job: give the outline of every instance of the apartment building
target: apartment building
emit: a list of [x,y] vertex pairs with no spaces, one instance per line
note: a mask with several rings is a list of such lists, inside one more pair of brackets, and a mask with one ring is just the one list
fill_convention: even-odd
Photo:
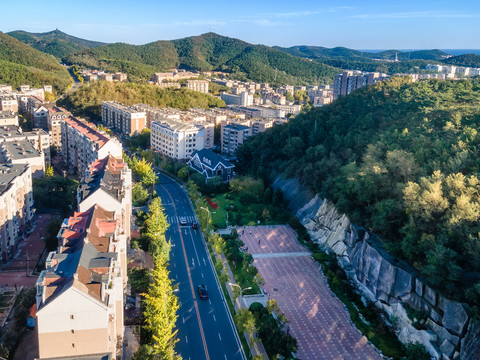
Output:
[[10,125],[6,126],[0,127],[0,143],[7,142],[18,142],[23,140],[27,140],[32,143],[34,149],[44,154],[46,164],[50,164],[51,159],[50,154],[50,141],[48,133],[41,129],[34,129],[30,132],[23,132],[21,128],[17,126]]
[[181,88],[181,84],[177,82],[161,82],[159,83],[149,82],[159,87],[160,88]]
[[373,73],[365,73],[358,71],[346,71],[341,74],[336,75],[334,80],[334,84],[333,95],[335,100],[340,96],[344,96],[349,94],[353,91],[362,87],[375,84],[376,82],[387,79],[389,76],[375,72]]
[[121,158],[116,158],[110,155],[105,158],[92,162],[85,177],[81,181],[77,190],[77,197],[78,211],[82,213],[86,211],[97,203],[102,205],[105,210],[113,212],[118,226],[118,246],[119,261],[123,271],[123,276],[124,286],[126,286],[127,280],[127,254],[128,244],[131,237],[131,225],[132,203],[131,191],[132,189],[132,172]]
[[113,74],[105,73],[100,73],[102,74],[98,74],[98,77],[103,80],[109,82],[113,82]]
[[[205,148],[206,124],[197,124],[193,122],[183,122],[178,120],[168,119],[163,119],[163,120],[151,122],[151,145],[154,150],[167,156],[179,160],[188,159],[191,153],[195,150],[200,150]],[[210,143],[213,144],[213,137]],[[210,124],[213,128],[213,124]]]
[[19,126],[18,116],[17,113],[10,111],[0,111],[0,126]]
[[54,106],[48,110],[47,123],[50,139],[50,144],[59,148],[61,147],[61,123],[72,114],[63,108]]
[[279,109],[280,105],[275,108],[264,106],[250,106],[246,107],[240,106],[229,106],[228,108],[233,111],[244,114],[247,119],[256,118],[280,118],[285,117],[285,110]]
[[91,163],[96,160],[106,158],[109,154],[115,157],[122,158],[122,145],[115,138],[111,138],[105,133],[98,130],[95,125],[71,116],[61,122],[62,130],[62,150],[63,158],[71,173],[75,173],[80,177],[84,176],[86,171]]
[[114,101],[106,101],[102,103],[102,121],[107,126],[127,135],[132,135],[140,133],[143,129],[147,127],[146,112],[137,110],[133,107],[127,106]]
[[98,76],[96,74],[88,73],[84,75],[83,76],[84,80],[88,82],[96,81],[98,80]]
[[0,97],[0,110],[3,111],[7,111],[17,113],[18,111],[18,105],[17,98],[13,95],[5,95]]
[[32,176],[29,164],[0,164],[0,238],[1,260],[6,263],[16,252],[21,238],[26,231],[30,230],[32,220],[34,213],[34,207],[32,184]]
[[2,142],[0,145],[0,162],[14,165],[18,164],[29,165],[31,169],[32,176],[36,178],[44,176],[45,172],[45,157],[43,151],[37,151],[29,140],[19,140],[21,141],[7,142]]
[[12,92],[12,86],[3,84],[0,84],[0,93],[8,93]]
[[243,125],[232,123],[232,124],[222,125],[221,132],[221,151],[223,155],[230,157],[234,157],[236,149],[252,134],[250,127]]
[[205,80],[187,80],[186,85],[187,89],[194,91],[197,91],[203,93],[208,94],[209,90],[209,81]]
[[151,81],[155,83],[161,83],[165,81],[177,81],[183,79],[199,77],[200,74],[196,73],[189,72],[184,70],[179,70],[177,69],[171,72],[158,73],[154,73],[152,76]]
[[42,271],[36,282],[37,330],[39,355],[39,359],[79,359],[84,357],[90,359],[115,359],[120,358],[123,340],[123,271],[119,259],[119,241],[118,224],[113,213],[96,204],[84,212],[75,212],[72,217],[65,219],[57,236],[58,242],[57,250],[50,253],[45,262],[46,270]]
[[127,81],[127,74],[119,72],[118,72],[114,74],[114,80],[121,81],[119,82]]
[[229,94],[225,92],[221,92],[221,100],[223,100],[224,101],[226,105],[249,106],[253,104],[253,95],[249,94],[247,93],[249,92],[243,92],[237,95],[233,94]]

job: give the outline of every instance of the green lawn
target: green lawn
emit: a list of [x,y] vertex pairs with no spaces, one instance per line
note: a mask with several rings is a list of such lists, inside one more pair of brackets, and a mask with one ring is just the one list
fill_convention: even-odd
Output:
[[[271,204],[262,202],[256,203],[241,204],[239,193],[229,192],[212,197],[211,200],[219,205],[217,209],[211,210],[212,222],[215,229],[222,229],[227,227],[227,211],[228,213],[228,225],[232,226],[257,225],[259,220],[261,225],[270,225],[283,224],[287,222],[290,216],[282,209]],[[269,214],[269,216],[265,217],[265,213]]]

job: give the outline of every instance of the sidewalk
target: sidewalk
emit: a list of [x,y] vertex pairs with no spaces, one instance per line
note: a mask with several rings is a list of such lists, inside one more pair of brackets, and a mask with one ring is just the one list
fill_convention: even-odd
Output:
[[[264,359],[267,360],[268,356],[266,352],[262,342],[260,340],[250,345],[250,340],[248,334],[244,333],[247,342],[249,346],[251,355],[254,356],[259,355],[263,355]],[[234,276],[226,259],[224,254],[218,255],[214,249],[212,249],[217,259],[222,261],[229,277],[231,283],[236,284]],[[241,308],[246,308],[244,302],[240,300],[242,296],[239,296],[234,303],[234,308],[236,312]],[[234,297],[233,294],[232,287],[227,285],[226,283],[226,287],[229,295],[233,302]]]

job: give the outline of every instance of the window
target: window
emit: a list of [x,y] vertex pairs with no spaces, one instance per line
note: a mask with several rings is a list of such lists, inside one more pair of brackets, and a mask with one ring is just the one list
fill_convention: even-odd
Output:
[[75,332],[75,330],[73,329],[71,329],[71,333],[74,334]]
[[70,315],[70,319],[74,319],[74,315]]
[[75,344],[73,342],[72,344],[72,348],[75,348]]

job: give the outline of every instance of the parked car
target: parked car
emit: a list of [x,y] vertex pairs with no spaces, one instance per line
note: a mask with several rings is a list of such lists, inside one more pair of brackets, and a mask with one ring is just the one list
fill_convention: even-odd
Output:
[[200,286],[199,284],[197,288],[200,299],[204,300],[208,299],[207,287],[205,285],[201,284]]

